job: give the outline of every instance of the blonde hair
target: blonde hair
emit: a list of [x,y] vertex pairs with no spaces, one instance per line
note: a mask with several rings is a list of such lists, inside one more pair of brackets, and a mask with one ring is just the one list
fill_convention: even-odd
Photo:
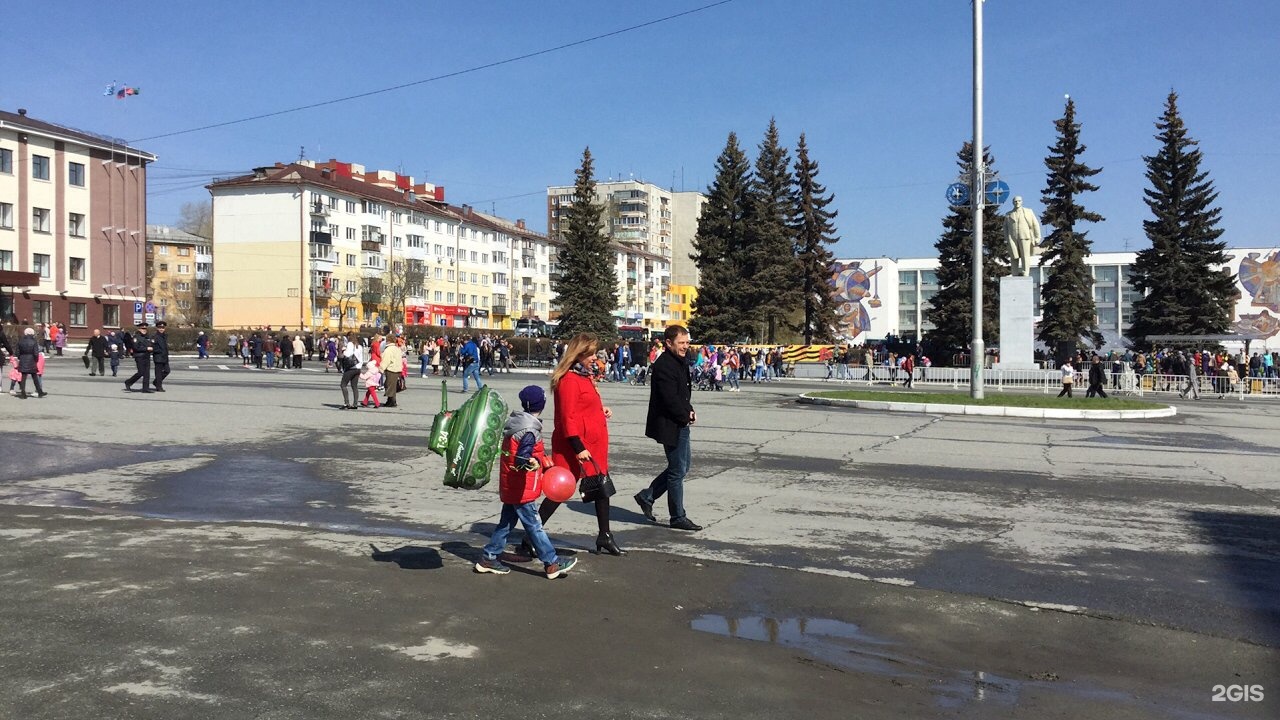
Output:
[[562,377],[570,371],[574,363],[585,354],[594,354],[595,350],[599,345],[598,340],[594,335],[583,333],[574,337],[569,341],[561,358],[551,375],[550,386],[554,391]]

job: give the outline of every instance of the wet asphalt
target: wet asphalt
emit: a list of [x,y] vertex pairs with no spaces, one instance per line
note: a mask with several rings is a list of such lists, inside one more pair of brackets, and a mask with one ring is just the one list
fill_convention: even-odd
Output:
[[[642,437],[646,388],[604,386],[605,401],[615,410],[610,460],[621,489],[613,513],[615,535],[635,552],[621,559],[589,555],[594,520],[579,503],[566,504],[549,527],[559,546],[583,559],[568,579],[547,582],[524,562],[506,577],[477,576],[468,571],[496,516],[496,495],[442,489],[439,460],[425,451],[425,430],[439,405],[439,383],[413,378],[399,410],[342,411],[334,375],[221,369],[216,360],[178,363],[165,395],[138,395],[54,361],[43,401],[0,397],[10,429],[0,440],[1,607],[9,632],[0,649],[0,717],[479,717],[1272,717],[1268,704],[1211,703],[1211,685],[1255,682],[1280,688],[1280,485],[1274,473],[1280,405],[1232,401],[1187,404],[1172,420],[1124,423],[924,418],[795,405],[796,385],[747,386],[742,393],[696,393],[694,466],[685,501],[705,532],[691,536],[648,524],[626,498],[660,468],[655,445]],[[545,376],[515,375],[494,381],[505,395]]]

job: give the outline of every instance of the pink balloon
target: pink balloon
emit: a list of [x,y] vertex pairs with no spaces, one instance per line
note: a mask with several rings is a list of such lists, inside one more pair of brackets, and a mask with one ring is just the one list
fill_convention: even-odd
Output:
[[564,502],[569,500],[574,494],[576,490],[577,480],[571,471],[561,466],[553,466],[544,471],[542,479],[542,486],[545,496],[549,499],[556,502]]

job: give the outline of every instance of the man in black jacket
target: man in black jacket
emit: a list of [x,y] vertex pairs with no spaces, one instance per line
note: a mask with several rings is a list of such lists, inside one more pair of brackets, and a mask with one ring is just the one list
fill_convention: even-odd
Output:
[[125,381],[124,385],[127,391],[132,391],[134,383],[140,380],[142,385],[141,392],[150,394],[152,352],[154,348],[154,339],[148,335],[148,325],[144,322],[138,326],[137,333],[132,340],[132,352],[136,367],[136,373]]
[[101,329],[95,329],[92,336],[89,340],[86,349],[86,356],[91,356],[93,361],[96,361],[96,372],[92,363],[90,366],[90,376],[100,375],[105,376],[105,360],[108,354],[108,345],[107,338],[101,335]]
[[1103,398],[1107,398],[1104,386],[1106,375],[1103,365],[1103,361],[1097,353],[1093,353],[1088,374],[1089,380],[1089,384],[1086,395],[1087,399],[1097,395]]
[[687,518],[683,503],[683,482],[690,466],[690,427],[697,419],[691,404],[692,386],[687,358],[690,340],[688,331],[682,326],[674,325],[667,328],[664,334],[664,352],[658,356],[650,369],[650,382],[651,390],[646,427],[646,436],[655,439],[664,447],[668,466],[654,479],[649,487],[636,494],[634,498],[650,521],[656,522],[652,506],[663,494],[667,494],[670,517],[670,527],[694,532],[703,529]]
[[162,384],[170,373],[168,340],[166,334],[167,323],[159,320],[156,324],[157,333],[154,339],[153,351],[152,356],[155,369],[153,387],[156,392],[165,392]]

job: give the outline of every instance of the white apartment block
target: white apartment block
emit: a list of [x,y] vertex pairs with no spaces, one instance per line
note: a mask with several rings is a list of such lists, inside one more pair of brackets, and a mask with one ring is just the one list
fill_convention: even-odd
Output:
[[[256,169],[252,175],[216,181],[208,187],[213,197],[215,268],[213,314],[215,327],[230,328],[286,325],[335,330],[382,324],[503,329],[526,307],[515,293],[524,277],[515,272],[522,244],[530,244],[541,259],[526,276],[534,287],[547,287],[548,248],[545,236],[526,230],[522,219],[513,223],[444,203],[444,187],[414,182],[412,177],[386,171],[367,171],[361,165],[330,160],[321,164],[305,160]],[[527,302],[549,304],[534,293]]]
[[[689,193],[674,193],[641,180],[597,182],[595,201],[605,207],[602,216],[603,228],[615,251],[615,270],[617,277],[619,305],[613,312],[619,325],[637,325],[652,329],[663,329],[671,320],[670,309],[674,267],[692,263],[685,252],[682,256],[675,251],[676,246],[690,246],[692,236],[677,238],[677,227],[696,233],[697,216],[693,216],[691,227],[686,217],[678,223],[675,214],[677,196],[685,196]],[[562,243],[560,221],[573,201],[574,186],[552,186],[547,189],[548,235],[555,243]],[[696,206],[685,197],[679,207]]]

